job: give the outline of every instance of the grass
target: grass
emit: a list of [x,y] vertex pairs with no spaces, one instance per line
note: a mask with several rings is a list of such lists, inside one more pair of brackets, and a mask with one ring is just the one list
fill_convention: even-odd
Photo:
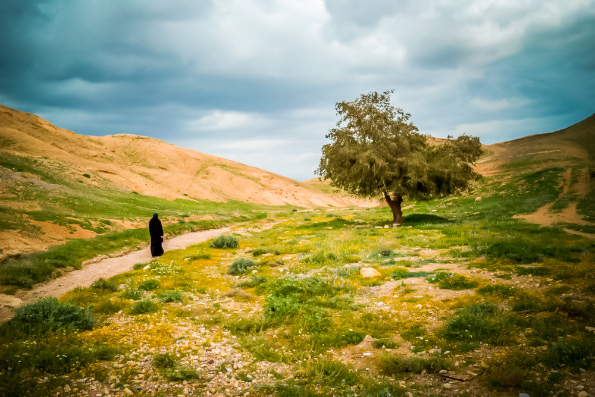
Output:
[[[279,223],[270,229],[243,234],[235,247],[210,241],[172,252],[111,279],[97,281],[89,288],[77,288],[51,304],[77,308],[68,310],[93,319],[91,328],[78,328],[72,325],[36,325],[29,331],[17,320],[2,325],[0,391],[30,387],[38,395],[54,395],[63,384],[80,385],[73,379],[119,377],[115,390],[122,394],[144,376],[126,362],[150,362],[152,382],[170,387],[164,394],[204,393],[221,378],[255,395],[405,395],[442,395],[444,386],[435,374],[443,370],[460,378],[486,371],[472,382],[455,383],[460,395],[521,394],[569,393],[566,383],[594,370],[592,334],[585,328],[593,325],[595,281],[592,270],[595,257],[593,241],[565,233],[556,227],[542,228],[511,218],[516,211],[531,211],[558,194],[559,168],[542,172],[513,175],[510,180],[480,181],[475,195],[417,203],[404,213],[409,223],[397,228],[383,228],[391,214],[388,208],[293,211],[289,208],[267,216]],[[45,367],[33,358],[20,368],[11,357],[44,357],[53,349],[71,357],[62,364],[52,358]],[[372,266],[382,274],[371,282],[359,276],[361,267]],[[463,268],[482,269],[469,277],[461,274]],[[421,271],[419,267],[439,262],[431,271]],[[369,345],[364,340],[368,334],[375,340]],[[103,353],[85,355],[91,348]]]

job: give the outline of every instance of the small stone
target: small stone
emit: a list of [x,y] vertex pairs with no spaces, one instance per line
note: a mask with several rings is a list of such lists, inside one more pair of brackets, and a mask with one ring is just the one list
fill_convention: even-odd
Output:
[[366,267],[365,267],[360,270],[360,275],[364,278],[370,278],[377,277],[381,275],[378,271],[372,268]]
[[582,385],[578,385],[574,386],[575,389],[579,391],[580,391],[584,390],[584,386]]
[[530,397],[529,394],[525,393],[521,393],[520,392],[519,397]]
[[585,329],[586,330],[590,332],[595,332],[595,327],[592,327],[586,326]]
[[447,389],[451,389],[452,388],[452,384],[450,383],[445,383],[443,386],[443,388]]
[[127,395],[132,395],[134,394],[130,389],[126,388],[124,389],[124,393],[129,394]]
[[590,395],[585,391],[581,391],[576,395],[579,397],[587,397]]
[[439,371],[439,374],[445,374],[449,371],[443,369]]

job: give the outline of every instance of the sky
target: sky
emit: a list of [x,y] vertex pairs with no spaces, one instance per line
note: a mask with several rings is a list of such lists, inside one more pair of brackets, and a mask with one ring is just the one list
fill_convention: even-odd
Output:
[[438,137],[472,134],[488,145],[532,134],[555,131],[580,121],[595,112],[595,0],[454,0],[450,1],[430,0],[174,0],[52,0],[48,1],[6,0],[0,1],[0,104],[39,115],[56,125],[85,135],[132,134],[154,137],[173,144],[237,161],[299,180],[313,178],[327,134],[338,120],[335,103],[354,100],[364,93],[393,90],[392,104],[411,114],[411,120],[422,133]]

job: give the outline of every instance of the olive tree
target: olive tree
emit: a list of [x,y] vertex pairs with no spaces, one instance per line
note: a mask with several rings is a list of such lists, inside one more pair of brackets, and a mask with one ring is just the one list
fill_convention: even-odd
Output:
[[426,136],[419,133],[417,127],[410,121],[411,115],[398,108],[393,107],[390,102],[391,90],[383,93],[374,92],[362,95],[353,102],[342,101],[336,104],[337,115],[341,118],[325,137],[332,141],[322,147],[322,156],[316,173],[325,179],[329,179],[332,186],[339,187],[352,194],[362,197],[375,197],[382,195],[393,212],[393,223],[403,224],[403,217],[401,207],[404,198],[423,200],[448,195],[468,188],[469,182],[480,176],[473,171],[472,164],[481,156],[481,145],[478,138],[463,135],[456,139],[449,138],[442,143],[429,144]]

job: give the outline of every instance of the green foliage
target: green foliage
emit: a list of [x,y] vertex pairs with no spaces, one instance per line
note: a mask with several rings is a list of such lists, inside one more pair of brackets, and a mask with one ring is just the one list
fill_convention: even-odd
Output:
[[239,258],[234,261],[230,266],[228,270],[228,274],[233,275],[237,275],[242,274],[249,270],[250,269],[255,266],[255,264],[252,260],[244,258]]
[[393,271],[392,276],[393,280],[399,280],[408,278],[427,277],[433,274],[433,272],[424,272],[426,271],[418,272],[411,272],[407,269],[402,268],[398,268]]
[[509,240],[501,240],[494,243],[490,243],[487,247],[480,248],[478,253],[486,256],[490,258],[504,258],[519,263],[531,263],[538,262],[546,258],[556,258],[567,261],[576,261],[573,255],[572,249],[560,244],[552,244],[551,241],[532,241],[525,238],[517,238]]
[[159,287],[159,283],[157,280],[151,279],[149,280],[147,280],[141,283],[138,287],[139,290],[147,291],[151,291],[156,289]]
[[112,282],[110,282],[102,278],[99,279],[92,283],[91,288],[108,292],[114,292],[118,290],[118,285]]
[[133,300],[138,300],[142,299],[143,294],[141,291],[135,290],[127,290],[120,296],[123,298]]
[[174,382],[180,382],[198,378],[198,374],[195,370],[186,368],[180,365],[175,357],[169,354],[157,354],[153,356],[152,365],[159,370],[163,377],[169,381]]
[[96,304],[92,306],[92,312],[95,314],[101,314],[108,315],[116,313],[123,309],[126,305],[119,301],[105,300],[106,301],[101,301]]
[[591,341],[574,341],[562,339],[549,347],[545,356],[545,363],[551,367],[556,368],[564,367],[579,368],[588,369],[595,360],[593,356],[593,352],[595,348],[595,344]]
[[238,239],[232,236],[220,236],[211,242],[209,246],[212,248],[224,249],[233,248],[237,248],[239,245]]
[[437,283],[439,287],[443,289],[462,290],[467,289],[474,288],[478,285],[478,281],[471,280],[464,276],[459,274],[443,272],[439,272],[434,275],[427,277],[428,282],[433,283]]
[[481,288],[477,290],[477,293],[483,295],[489,295],[503,297],[509,297],[515,295],[516,291],[514,287],[503,285],[497,284],[495,285],[489,285]]
[[160,370],[168,368],[172,368],[175,366],[176,362],[176,358],[173,356],[169,354],[157,354],[153,356],[152,362],[151,362],[154,367]]
[[16,308],[14,318],[0,327],[0,334],[9,335],[16,331],[25,334],[38,334],[63,328],[81,330],[91,330],[95,324],[95,319],[91,316],[89,308],[85,310],[68,303],[60,303],[54,298],[45,298],[34,303]]
[[380,94],[374,92],[362,95],[353,102],[340,102],[336,104],[336,111],[340,118],[336,128],[331,129],[325,137],[333,142],[323,146],[321,159],[316,173],[322,177],[331,181],[331,185],[360,196],[375,197],[382,194],[393,211],[394,221],[402,223],[401,206],[402,198],[424,199],[453,193],[462,189],[466,189],[470,180],[476,179],[480,176],[472,170],[471,164],[477,160],[482,152],[479,139],[464,135],[454,140],[450,138],[442,145],[431,146],[427,144],[426,139],[409,120],[411,116],[401,109],[395,108],[390,104],[391,90]]
[[424,371],[431,374],[439,372],[444,369],[451,369],[455,367],[444,357],[439,354],[433,354],[426,357],[403,357],[399,355],[386,354],[381,357],[380,364],[380,369],[384,374],[393,376],[408,373],[420,373]]
[[513,324],[508,317],[505,316],[497,306],[491,303],[485,302],[461,308],[455,315],[453,319],[448,322],[442,330],[442,334],[447,340],[465,342],[485,342],[495,344],[501,344],[507,341],[509,334],[513,329]]
[[158,296],[161,302],[165,303],[176,302],[181,302],[183,299],[183,294],[181,291],[175,290],[167,290],[162,292],[158,294]]
[[132,305],[130,312],[130,314],[134,315],[152,313],[158,311],[159,308],[158,305],[153,302],[149,300],[140,300]]

